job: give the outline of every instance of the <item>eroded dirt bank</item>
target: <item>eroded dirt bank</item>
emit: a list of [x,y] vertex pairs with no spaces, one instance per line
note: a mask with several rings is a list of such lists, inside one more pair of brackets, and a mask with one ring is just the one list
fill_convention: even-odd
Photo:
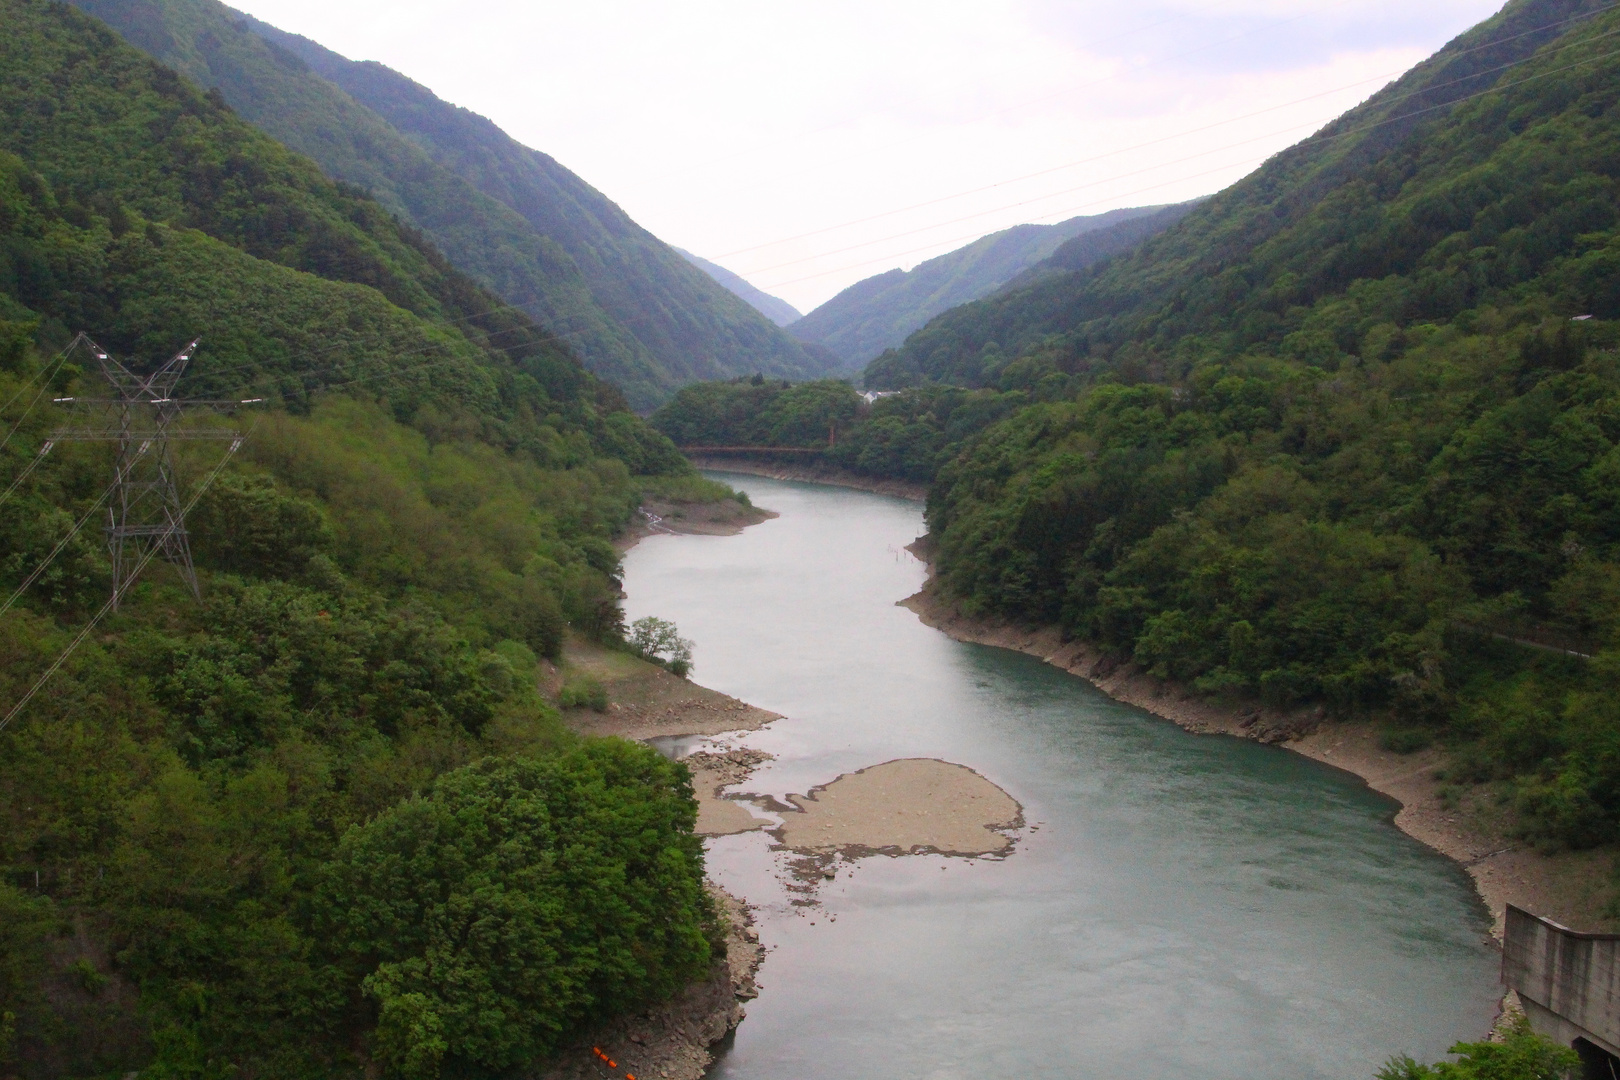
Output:
[[1444,763],[1441,751],[1432,748],[1403,756],[1379,747],[1377,726],[1368,721],[1324,721],[1319,710],[1278,710],[1256,707],[1230,708],[1196,698],[1184,688],[1149,676],[1134,664],[1117,662],[1080,641],[1064,642],[1057,628],[1032,628],[964,616],[938,599],[930,587],[901,602],[927,623],[957,640],[1019,650],[1087,679],[1110,696],[1141,708],[1193,732],[1230,735],[1276,744],[1352,773],[1401,804],[1394,823],[1406,833],[1463,865],[1493,916],[1493,933],[1500,937],[1505,904],[1510,903],[1578,929],[1607,930],[1613,923],[1601,913],[1610,888],[1610,852],[1581,852],[1541,855],[1496,826],[1494,807],[1478,796],[1453,809],[1444,804],[1435,771]]

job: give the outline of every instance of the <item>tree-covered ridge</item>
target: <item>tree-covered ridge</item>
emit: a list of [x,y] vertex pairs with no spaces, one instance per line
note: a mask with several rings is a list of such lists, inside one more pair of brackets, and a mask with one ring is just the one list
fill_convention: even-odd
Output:
[[824,448],[836,443],[839,430],[848,428],[861,413],[862,400],[850,384],[840,380],[824,380],[795,384],[756,376],[721,382],[698,383],[684,388],[649,418],[651,425],[682,447],[717,446],[740,447]]
[[548,326],[566,330],[582,352],[617,363],[604,373],[621,379],[651,362],[625,330],[596,305],[570,257],[556,243],[537,233],[515,212],[478,192],[469,183],[437,165],[424,151],[332,84],[313,76],[303,62],[265,42],[236,13],[218,4],[85,3],[75,5],[115,27],[126,39],[204,87],[215,86],[239,114],[291,148],[314,159],[328,175],[363,188],[390,211],[424,231],[457,267]]
[[[963,247],[928,260],[908,271],[894,269],[851,285],[794,324],[792,332],[801,339],[829,348],[851,367],[862,367],[943,311],[993,293],[1063,249],[1063,265],[1073,270],[1130,247],[1179,219],[1191,206],[1132,208],[1079,217],[1049,225],[1020,225],[985,236]],[[867,374],[873,385],[894,383],[880,378],[881,364]]]
[[440,100],[425,88],[378,64],[352,62],[301,37],[284,33],[211,0],[168,0],[138,4],[85,0],[77,6],[106,20],[133,43],[222,95],[242,116],[319,164],[330,176],[361,187],[432,239],[453,264],[563,336],[589,368],[618,383],[639,409],[652,407],[683,382],[763,368],[778,376],[801,377],[819,372],[822,363],[627,217],[617,206],[547,156],[517,144],[487,120]]
[[[709,919],[685,771],[645,749],[575,740],[537,690],[537,666],[570,632],[612,641],[622,633],[614,537],[647,489],[703,487],[670,444],[529,319],[452,268],[434,248],[364,195],[342,187],[92,20],[62,4],[0,0],[0,389],[1,463],[8,485],[66,417],[50,399],[106,392],[56,349],[82,328],[140,371],[203,335],[182,395],[266,398],[230,423],[249,432],[235,465],[207,489],[188,520],[204,596],[199,606],[159,561],[0,736],[0,1072],[31,1078],[145,1072],[154,1076],[432,1076],[508,1070],[537,1060],[602,1016],[652,1002],[707,968]],[[16,703],[105,602],[110,570],[94,513],[113,469],[106,444],[62,443],[0,506],[0,588],[9,596],[60,543],[61,551],[0,621],[0,702]],[[219,443],[178,443],[176,460],[187,492],[218,462]],[[398,858],[412,867],[410,896],[397,887]]]
[[[1613,16],[1582,17],[1602,5],[1581,0],[1517,0],[1362,105],[1201,205],[1177,225],[1133,251],[1087,271],[1045,275],[1030,285],[947,313],[919,332],[883,367],[901,381],[923,378],[981,386],[1018,355],[1043,352],[1066,371],[1083,371],[1104,363],[1158,378],[1176,375],[1202,352],[1254,348],[1314,361],[1323,334],[1354,334],[1325,323],[1319,307],[1344,295],[1356,283],[1411,278],[1398,302],[1385,295],[1381,318],[1399,323],[1449,318],[1543,273],[1547,258],[1567,254],[1574,237],[1590,229],[1570,216],[1591,193],[1557,191],[1582,175],[1605,179],[1602,103],[1610,71],[1606,43]],[[1578,158],[1563,162],[1551,146],[1537,153],[1524,128],[1552,116],[1565,116]],[[1504,242],[1485,276],[1471,275],[1485,248]],[[1575,290],[1559,297],[1583,314],[1589,301]],[[1503,96],[1478,97],[1499,82],[1512,85]],[[1575,109],[1567,95],[1597,94]],[[1556,219],[1547,214],[1549,201],[1567,205]],[[1572,118],[1581,109],[1595,110],[1583,123]],[[1545,45],[1546,55],[1524,62]]]
[[730,447],[819,451],[823,460],[860,474],[926,483],[934,478],[941,465],[955,456],[969,437],[1034,400],[1028,388],[1014,383],[1015,371],[1004,383],[1008,390],[970,389],[934,384],[868,402],[848,383],[837,379],[797,384],[768,380],[762,376],[686,386],[649,418],[650,424],[682,447]]

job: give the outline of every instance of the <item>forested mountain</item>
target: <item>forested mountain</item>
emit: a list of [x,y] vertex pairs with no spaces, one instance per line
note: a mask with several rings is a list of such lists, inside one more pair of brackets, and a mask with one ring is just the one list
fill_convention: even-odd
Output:
[[[648,488],[715,495],[659,436],[537,324],[452,267],[414,228],[237,117],[228,105],[69,6],[45,0],[0,0],[0,466],[11,489],[0,497],[0,708],[6,712],[63,656],[66,663],[0,734],[0,1073],[29,1078],[106,1075],[287,1077],[499,1073],[541,1061],[582,1025],[659,1000],[708,967],[711,925],[686,771],[628,742],[575,740],[535,689],[538,656],[556,656],[565,631],[611,641],[621,630],[613,537]],[[176,464],[185,492],[202,496],[188,520],[203,590],[200,604],[161,561],[98,625],[111,574],[100,526],[114,459],[108,444],[66,442],[38,458],[68,399],[108,393],[84,349],[60,353],[82,329],[141,373],[201,336],[180,397],[263,398],[244,415],[187,420],[179,430],[233,423],[248,435],[233,465],[207,486],[225,443],[176,439]]]
[[760,290],[740,276],[717,264],[676,247],[677,252],[731,292],[744,300],[779,326],[786,326],[802,317],[801,313],[786,301]]
[[1528,835],[1543,843],[1584,845],[1620,838],[1620,156],[1620,12],[1590,0],[1516,0],[1400,80],[1134,250],[1085,269],[1054,272],[942,315],[867,370],[868,384],[923,386],[879,403],[839,448],[872,472],[917,470],[935,477],[927,511],[942,594],[969,611],[1048,623],[1211,696],[1388,716],[1395,746],[1441,739],[1454,748],[1453,781],[1497,781]]
[[[1453,315],[1480,298],[1490,281],[1465,285],[1458,276],[1483,256],[1473,248],[1452,251],[1460,241],[1495,239],[1460,227],[1494,206],[1493,221],[1513,205],[1499,232],[1508,232],[1547,209],[1528,193],[1504,187],[1508,177],[1486,170],[1496,188],[1473,187],[1474,144],[1420,156],[1422,134],[1447,125],[1453,103],[1468,101],[1503,78],[1506,68],[1569,30],[1564,21],[1597,5],[1578,0],[1509,3],[1501,14],[1462,37],[1362,105],[1194,210],[1177,226],[1122,257],[1086,270],[1044,276],[1030,286],[959,308],[934,322],[868,374],[879,386],[925,378],[976,385],[994,382],[985,365],[992,354],[1010,358],[1045,343],[1084,356],[1191,354],[1210,344],[1227,350],[1258,346],[1291,354],[1308,349],[1302,336],[1285,345],[1287,335],[1335,330],[1314,306],[1361,283],[1399,275],[1420,279],[1412,309],[1395,312],[1407,319]],[[1540,161],[1511,178],[1553,183]],[[1513,266],[1492,276],[1519,278],[1523,270]],[[1452,209],[1444,205],[1455,193],[1465,198]],[[1539,94],[1539,83],[1527,84],[1524,95]]]
[[1180,219],[1192,204],[1169,207],[1130,208],[1074,218],[1052,225],[1021,225],[988,235],[963,247],[921,263],[909,271],[896,269],[856,282],[794,324],[791,331],[802,340],[827,347],[851,367],[861,367],[885,350],[900,345],[910,333],[939,313],[990,294],[1061,250],[1061,267],[1075,269],[1128,248]]
[[306,39],[286,34],[211,0],[83,0],[78,6],[112,25],[139,47],[206,87],[217,87],[231,108],[294,150],[310,156],[332,178],[357,185],[425,234],[462,270],[564,337],[589,368],[618,383],[637,408],[651,407],[684,381],[758,371],[794,378],[815,376],[824,367],[795,341],[632,221],[615,204],[549,157],[513,141],[488,120],[436,98],[430,91],[382,65],[350,61]]

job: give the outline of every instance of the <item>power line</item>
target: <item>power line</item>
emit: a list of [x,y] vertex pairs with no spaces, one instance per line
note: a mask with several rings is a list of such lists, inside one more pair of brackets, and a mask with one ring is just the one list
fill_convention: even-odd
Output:
[[23,594],[29,588],[82,529],[92,515],[96,513],[117,488],[118,483],[115,479],[113,484],[109,485],[73,526],[70,530],[23,581],[0,608],[0,616],[7,612]]
[[65,362],[67,355],[83,341],[88,340],[81,333],[47,362],[19,388],[0,410],[9,409],[35,380],[44,377],[44,381],[29,406],[7,432],[3,440],[0,440],[0,451],[2,451],[37,405],[49,387],[49,378],[46,374],[54,364]]
[[[881,243],[914,235],[976,218],[988,216],[1088,188],[1183,163],[1255,142],[1268,140],[1305,126],[1317,123],[1316,121],[1305,121],[1273,132],[1228,144],[1182,158],[1156,164],[1129,172],[1117,174],[1081,185],[999,206],[972,214],[863,242],[829,252],[825,252],[749,271],[750,274],[762,274],[774,269],[795,265]],[[1059,166],[1028,176],[1036,176],[1059,171],[1082,164],[1086,164],[1165,142],[1204,132],[1220,126],[1261,115],[1329,94],[1336,93],[1359,84],[1352,84],[1296,101],[1285,103],[1239,117],[1221,121],[1162,138],[1138,144],[1105,154]],[[1471,82],[1483,76],[1510,70],[1534,59],[1543,58],[1620,33],[1620,29],[1616,29],[1572,43],[1553,50],[1541,51],[1516,61],[1445,82],[1433,84],[1408,92],[1387,98],[1385,103],[1390,104],[1466,82]],[[979,193],[1002,185],[998,184],[963,193],[964,195]],[[1464,96],[1447,104],[1455,104],[1469,99]],[[1472,50],[1467,50],[1456,55],[1463,55],[1467,52],[1476,51],[1487,46],[1480,46]],[[1514,37],[1521,37],[1538,31],[1528,31]],[[781,282],[769,287],[778,287],[792,282]],[[1564,24],[1560,23],[1539,29],[1549,29]],[[1003,183],[1010,183],[1029,177],[1021,177]],[[1379,76],[1362,82],[1374,81],[1385,76]],[[837,227],[831,227],[823,231],[834,231]],[[935,201],[947,201],[954,196]],[[1610,5],[1611,8],[1620,5]]]
[[[1461,96],[1452,100],[1385,119],[1330,135],[1309,138],[1298,143],[1294,146],[1299,147],[1310,145],[1320,145],[1324,143],[1354,135],[1426,114],[1440,109],[1449,108],[1486,95],[1503,91],[1546,77],[1564,72],[1619,55],[1620,49],[1593,57],[1589,57],[1564,66],[1535,74],[1514,82],[1503,84],[1497,84],[1483,90]],[[911,252],[904,252],[899,255],[888,255],[881,258],[858,263],[789,280],[768,284],[764,288],[779,288],[783,286],[832,274],[839,273],[862,266],[884,261],[920,251],[930,250],[945,244],[959,242],[955,240],[943,240],[915,249]],[[1128,197],[1174,184],[1234,167],[1233,164],[1201,173],[1176,178],[1176,179],[1107,199],[1068,208],[1058,211],[1052,211],[1042,216],[1050,217],[1071,214],[1079,210]],[[1468,77],[1427,89],[1435,89],[1458,82],[1470,81],[1480,75],[1490,74],[1515,68],[1529,62],[1564,50],[1612,36],[1620,33],[1620,28],[1561,48],[1551,53],[1537,53],[1509,65],[1479,73]],[[1039,201],[1100,184],[1110,182],[1132,174],[1121,174],[1121,176],[1110,177],[1103,180],[1046,196],[1039,197],[998,209],[1006,209]],[[1206,152],[1179,160],[1184,161],[1190,160],[1213,153],[1243,145],[1243,143],[1235,143],[1215,150]],[[938,228],[946,225],[979,217],[986,216],[982,213],[942,223],[929,228]],[[883,239],[896,239],[928,230],[920,229],[907,233],[896,234]],[[780,264],[782,266],[793,265],[826,256],[817,256],[810,259],[796,260],[792,263]],[[1247,164],[1253,161],[1264,161],[1275,155],[1267,155],[1266,157],[1237,163],[1238,165]],[[1418,91],[1411,94],[1403,95],[1401,99],[1414,96],[1425,91]],[[865,244],[841,250],[855,250],[861,247],[870,245]],[[973,234],[966,239],[976,238],[979,234]],[[1295,147],[1290,147],[1278,152],[1285,152]],[[1138,172],[1154,171],[1151,169],[1145,169]],[[1251,142],[1260,140],[1253,139],[1246,141]],[[984,213],[992,213],[998,211],[988,211]],[[879,240],[871,243],[884,242]]]
[[[119,596],[116,591],[71,641],[59,656],[36,680],[25,694],[0,720],[1,733],[66,661],[106,615],[117,607]],[[189,512],[214,481],[251,432],[250,428],[249,434],[236,437],[220,460],[199,486],[181,512]],[[132,576],[136,577],[159,552],[159,548],[155,545],[147,548],[134,566]]]
[[[1274,21],[1254,29],[1241,31],[1167,56],[1142,60],[1132,65],[1133,69],[1143,69],[1181,59],[1269,31],[1314,15],[1320,15],[1322,9]],[[1025,110],[1034,105],[1069,96],[1094,86],[1102,85],[1114,80],[1117,76],[1110,76],[1074,85],[1012,105],[978,114],[965,122],[977,123]],[[839,157],[817,159],[811,168],[825,168],[864,156],[867,151],[859,151]],[[676,172],[668,175],[676,178],[717,162],[747,155],[748,151],[713,160],[691,169]],[[885,151],[892,153],[895,149],[921,141],[919,136],[886,145]],[[824,127],[799,138],[805,138],[844,126],[842,122]],[[1326,9],[1345,7],[1352,0],[1342,0]],[[1150,29],[1178,20],[1168,19],[1141,29]],[[1111,41],[1138,31],[1103,40]]]

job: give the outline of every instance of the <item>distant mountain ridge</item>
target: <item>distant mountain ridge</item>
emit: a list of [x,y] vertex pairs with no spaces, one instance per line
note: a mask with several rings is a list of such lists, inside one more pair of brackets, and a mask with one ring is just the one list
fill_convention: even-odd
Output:
[[790,331],[801,340],[824,345],[848,364],[859,366],[903,342],[909,334],[948,309],[988,296],[1077,238],[1095,235],[1096,241],[1069,251],[1069,261],[1095,260],[1124,249],[1177,221],[1193,204],[1175,206],[1130,208],[1074,218],[1052,225],[1023,224],[987,235],[965,246],[922,263],[909,271],[894,269],[855,283],[793,324]]
[[547,155],[520,145],[487,119],[437,98],[429,90],[380,64],[351,61],[305,38],[279,30],[212,0],[78,0],[76,6],[114,26],[128,41],[220,94],[236,112],[291,148],[314,159],[330,177],[363,187],[402,219],[426,233],[454,264],[533,316],[562,337],[592,370],[618,383],[636,408],[651,408],[685,382],[761,372],[777,377],[806,378],[824,373],[826,362],[631,220],[617,205]]
[[778,326],[784,327],[802,318],[802,313],[788,302],[759,289],[740,276],[720,265],[677,247],[673,249],[725,288],[758,310]]

